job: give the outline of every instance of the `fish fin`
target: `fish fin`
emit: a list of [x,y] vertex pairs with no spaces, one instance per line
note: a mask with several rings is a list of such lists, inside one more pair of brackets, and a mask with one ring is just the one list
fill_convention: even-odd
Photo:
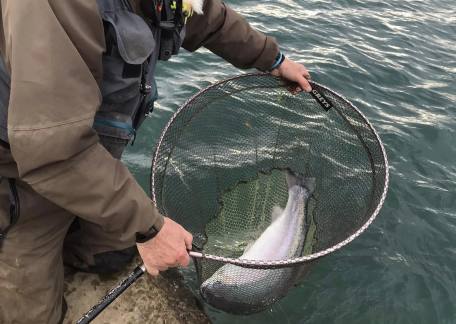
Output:
[[280,217],[284,210],[279,206],[275,206],[272,208],[271,221],[272,222],[273,222]]
[[316,179],[313,177],[305,177],[301,175],[288,171],[286,175],[286,179],[288,187],[289,188],[296,185],[299,186],[304,187],[310,193],[308,194],[312,194],[315,189],[316,183]]

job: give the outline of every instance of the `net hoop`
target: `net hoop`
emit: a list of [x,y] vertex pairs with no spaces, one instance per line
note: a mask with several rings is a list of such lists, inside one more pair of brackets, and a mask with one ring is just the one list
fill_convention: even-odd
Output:
[[[253,260],[225,257],[194,251],[190,251],[190,256],[238,266],[247,268],[268,269],[283,268],[301,264],[320,258],[338,250],[347,245],[363,233],[373,222],[379,213],[385,201],[389,185],[389,165],[385,148],[377,132],[371,123],[360,110],[344,97],[338,93],[314,81],[309,80],[310,86],[316,85],[330,92],[350,106],[363,120],[367,124],[374,135],[381,150],[385,167],[385,183],[381,197],[377,206],[372,214],[364,224],[356,231],[348,237],[331,247],[321,251],[304,256],[282,260]],[[175,112],[166,125],[161,134],[153,157],[151,171],[150,184],[152,201],[157,208],[156,198],[155,173],[157,165],[157,161],[163,140],[169,128],[180,113],[184,111],[196,98],[219,85],[230,81],[248,77],[259,77],[269,75],[266,73],[246,73],[222,80],[211,85],[201,90],[191,97]]]

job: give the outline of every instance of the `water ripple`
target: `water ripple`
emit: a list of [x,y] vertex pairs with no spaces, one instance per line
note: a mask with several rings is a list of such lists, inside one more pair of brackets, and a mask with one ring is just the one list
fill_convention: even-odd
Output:
[[[208,314],[215,323],[305,322],[314,323],[452,323],[456,317],[456,167],[456,42],[456,6],[454,0],[393,0],[387,1],[365,0],[265,0],[261,2],[250,0],[228,0],[229,4],[244,15],[257,28],[279,39],[283,51],[289,56],[306,64],[314,79],[336,90],[352,101],[371,120],[383,139],[391,165],[391,187],[382,213],[368,231],[346,248],[320,261],[306,280],[269,311],[249,317],[235,317],[207,308]],[[214,82],[239,72],[207,50],[191,54],[186,52],[159,67],[157,73],[160,97],[152,119],[148,120],[125,160],[139,179],[148,179],[147,161],[160,130],[177,107],[198,90]]]

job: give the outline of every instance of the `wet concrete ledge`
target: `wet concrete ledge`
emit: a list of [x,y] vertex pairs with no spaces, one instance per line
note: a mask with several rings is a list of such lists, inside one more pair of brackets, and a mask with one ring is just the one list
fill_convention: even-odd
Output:
[[[210,323],[207,317],[201,310],[196,299],[190,290],[185,287],[177,271],[169,271],[156,278],[146,275],[139,279],[91,323],[102,324],[107,323],[112,324],[155,323],[159,324],[178,323]],[[68,311],[64,323],[74,323],[88,310],[95,304],[113,287],[130,273],[134,268],[138,261],[135,261],[123,272],[115,276],[98,275],[79,272],[65,276],[65,296],[68,306]]]

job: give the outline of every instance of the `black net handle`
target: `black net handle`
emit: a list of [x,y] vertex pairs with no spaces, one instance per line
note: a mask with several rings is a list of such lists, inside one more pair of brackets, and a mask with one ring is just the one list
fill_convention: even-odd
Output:
[[132,284],[146,272],[145,265],[141,265],[136,267],[132,273],[126,278],[120,282],[117,286],[112,289],[95,305],[76,322],[78,324],[85,324],[89,323],[93,320],[107,307],[128,288]]

